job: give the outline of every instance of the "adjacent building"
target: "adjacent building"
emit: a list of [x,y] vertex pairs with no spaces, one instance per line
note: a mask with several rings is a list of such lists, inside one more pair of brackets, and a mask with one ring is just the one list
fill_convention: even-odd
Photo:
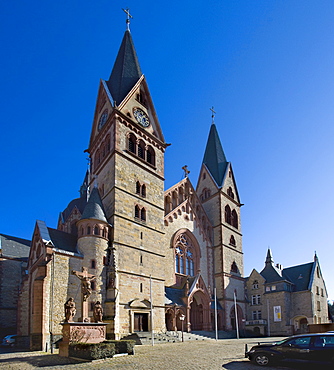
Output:
[[269,248],[267,255],[264,269],[259,273],[254,269],[246,281],[246,290],[248,299],[246,329],[256,335],[290,335],[308,332],[308,325],[325,323],[329,322],[327,298],[327,293],[324,280],[321,271],[317,255],[315,254],[313,262],[290,267],[284,268],[279,264],[274,264],[271,251]]
[[27,265],[31,241],[2,234],[0,234],[0,337],[10,334],[15,334],[17,325],[17,311],[19,291],[22,281],[26,273]]

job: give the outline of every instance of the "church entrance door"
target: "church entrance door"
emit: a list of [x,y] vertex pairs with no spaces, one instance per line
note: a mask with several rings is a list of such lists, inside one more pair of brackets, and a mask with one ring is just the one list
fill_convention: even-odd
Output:
[[148,313],[134,313],[134,331],[137,332],[148,331]]
[[210,301],[208,297],[201,291],[197,291],[192,298],[192,301],[190,307],[190,315],[191,329],[192,331],[201,330],[210,330],[211,328],[210,305]]

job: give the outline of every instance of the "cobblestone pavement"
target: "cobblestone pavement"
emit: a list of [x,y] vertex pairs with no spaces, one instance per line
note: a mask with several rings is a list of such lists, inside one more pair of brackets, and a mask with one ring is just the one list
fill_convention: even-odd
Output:
[[[56,369],[72,370],[91,369],[96,370],[119,369],[144,370],[163,370],[167,369],[180,370],[194,370],[198,369],[213,370],[219,369],[238,370],[253,370],[261,368],[252,364],[249,360],[244,357],[245,342],[249,345],[257,344],[258,340],[254,339],[227,339],[217,341],[212,340],[200,341],[192,341],[181,343],[177,343],[136,346],[134,356],[122,356],[104,360],[98,360],[91,362],[83,362],[72,359],[59,357],[57,354],[49,354],[42,352],[7,352],[3,350],[0,353],[0,370],[26,370],[43,368],[43,370]],[[288,366],[266,367],[267,370],[280,369],[317,370],[324,369],[322,366],[300,364],[289,364]],[[276,338],[270,338],[271,342]]]

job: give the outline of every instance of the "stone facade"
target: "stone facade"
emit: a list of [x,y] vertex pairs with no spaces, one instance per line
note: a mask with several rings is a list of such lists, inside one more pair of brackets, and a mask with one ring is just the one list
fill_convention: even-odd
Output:
[[30,247],[30,241],[2,234],[0,234],[0,337],[10,334],[15,334],[17,325],[17,309],[20,286],[25,274]]
[[[167,330],[212,330],[214,326],[214,296],[217,296],[218,329],[225,330],[243,329],[247,313],[244,287],[241,215],[241,203],[231,163],[226,160],[215,124],[212,123],[196,188],[190,181],[186,166],[184,179],[165,191],[164,186],[164,156],[167,146],[145,78],[141,72],[130,32],[126,31],[109,80],[100,82],[88,150],[90,166],[80,190],[80,197],[71,201],[60,215],[57,229],[48,228],[43,222],[37,220],[28,262],[28,274],[22,284],[19,305],[18,335],[33,349],[46,350],[61,336],[64,319],[64,304],[71,296],[76,303],[75,321],[92,318],[94,302],[102,302],[108,338],[122,338],[132,333],[144,331],[163,332]],[[287,316],[292,304],[287,291],[278,289],[269,296],[274,297],[269,304],[282,306],[283,325],[273,321],[271,327],[276,333],[281,333],[292,325]],[[82,292],[81,282],[72,272],[86,271],[91,277],[89,294]],[[261,284],[261,298],[257,304],[262,309],[268,293],[265,289],[271,281],[254,272]],[[312,308],[306,317],[317,316],[317,321],[326,319]],[[89,310],[87,318],[85,305],[82,313],[80,302],[87,298]],[[315,278],[316,284],[310,290],[323,289],[320,278]],[[299,319],[298,310],[305,311],[298,302],[294,319]],[[251,292],[250,279],[246,288]]]
[[248,299],[246,329],[254,334],[271,335],[290,335],[308,332],[308,325],[325,323],[329,322],[327,302],[327,292],[317,256],[316,255],[313,262],[284,269],[279,265],[274,266],[270,251],[268,251],[266,266],[260,274],[254,269],[246,282],[246,288]]

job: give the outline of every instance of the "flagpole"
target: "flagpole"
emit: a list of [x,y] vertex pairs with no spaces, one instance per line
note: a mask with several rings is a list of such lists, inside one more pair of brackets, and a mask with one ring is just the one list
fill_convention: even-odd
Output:
[[236,297],[235,290],[234,292],[234,301],[235,311],[236,329],[237,335],[237,339],[239,339],[239,332],[238,319],[237,310]]
[[218,339],[218,331],[217,314],[217,301],[216,288],[214,288],[214,292],[215,308],[215,330],[216,342]]
[[151,274],[150,277],[150,298],[151,308],[150,306],[151,310],[151,330],[152,342],[152,346],[154,346],[154,340],[153,323],[153,309],[152,292],[152,283]]

